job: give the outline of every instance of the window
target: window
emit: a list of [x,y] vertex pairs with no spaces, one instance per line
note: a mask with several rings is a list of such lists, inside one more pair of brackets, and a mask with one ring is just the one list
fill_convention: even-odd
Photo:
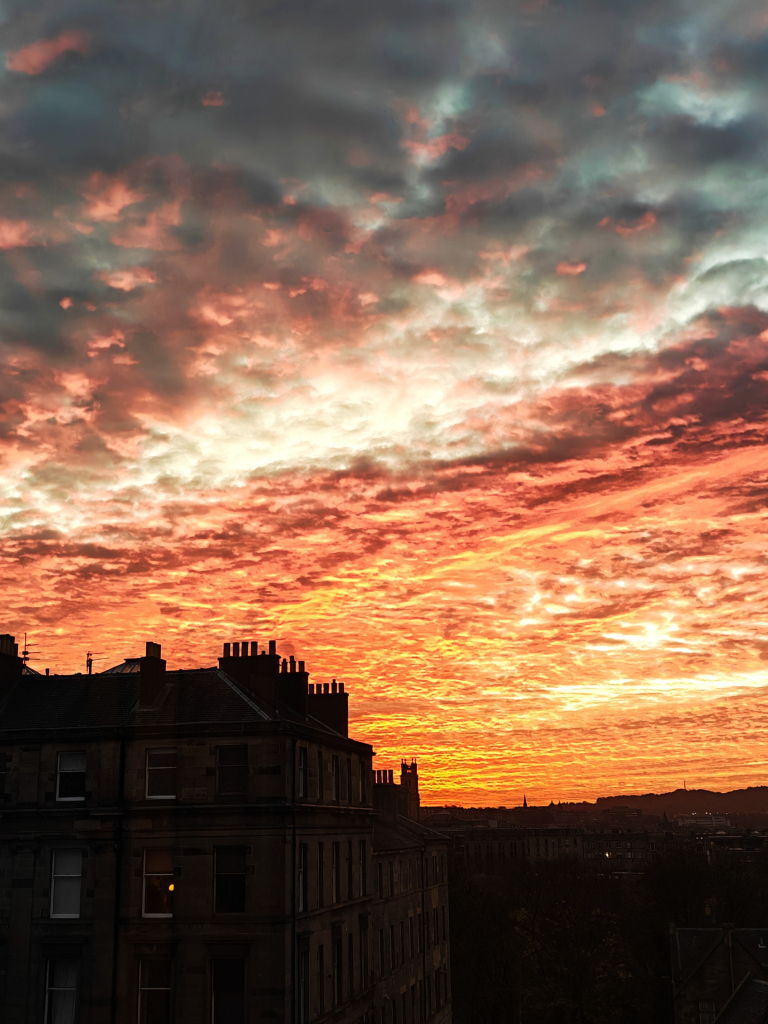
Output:
[[309,953],[308,949],[300,949],[298,955],[298,978],[297,982],[298,986],[297,1000],[298,1008],[298,1024],[309,1024],[310,1017],[309,1000]]
[[346,797],[347,803],[351,805],[353,801],[352,774],[352,760],[349,756],[346,760],[346,774],[347,790]]
[[367,801],[366,770],[365,762],[361,760],[359,761],[360,781],[360,803],[364,805]]
[[[10,754],[4,753],[0,753],[0,797],[4,797],[7,791],[6,786],[11,758]],[[7,797],[10,801],[10,796]]]
[[79,966],[76,960],[57,960],[48,960],[46,976],[46,997],[45,1016],[46,1024],[74,1024],[76,1017],[76,1012]]
[[343,946],[342,937],[339,935],[333,939],[333,999],[334,1005],[340,1005],[343,1000],[343,965],[342,956]]
[[367,919],[362,919],[360,927],[360,955],[361,977],[361,988],[365,989],[368,985],[370,981],[369,974],[369,953],[368,930],[368,923]]
[[407,1024],[407,996],[406,992],[403,992],[402,997],[402,1018],[403,1024]]
[[318,946],[317,959],[317,979],[318,1001],[318,1012],[321,1016],[325,1011],[325,981],[324,958],[324,947],[322,943]]
[[447,937],[446,926],[446,909],[444,904],[441,908],[442,928],[442,940],[445,941]]
[[348,966],[349,988],[349,995],[351,999],[354,994],[354,938],[352,932],[348,932]]
[[173,850],[166,848],[145,849],[144,858],[143,917],[172,917],[173,911],[174,875]]
[[215,913],[245,913],[245,906],[246,848],[241,846],[215,847]]
[[379,951],[380,973],[383,975],[386,969],[385,954],[385,947],[384,928],[379,928]]
[[299,747],[299,754],[298,779],[298,796],[301,798],[306,798],[308,794],[307,775],[307,748]]
[[324,767],[322,750],[318,750],[317,755],[318,788],[318,799],[321,804],[324,800]]
[[50,915],[55,918],[78,918],[80,913],[81,876],[82,870],[82,850],[57,850],[53,852],[52,865]]
[[426,981],[426,1007],[427,1017],[431,1016],[433,1011],[432,1006],[432,979],[431,975],[428,975]]
[[431,935],[429,911],[427,911],[424,917],[424,930],[425,948],[428,949],[431,944]]
[[394,924],[390,924],[389,929],[389,969],[394,970],[396,963],[395,930]]
[[176,750],[148,750],[146,754],[146,798],[151,799],[175,799],[177,790],[176,779]]
[[395,890],[394,877],[394,865],[393,861],[389,861],[388,867],[389,869],[389,894],[390,896],[394,895]]
[[423,923],[421,911],[417,911],[417,926],[416,930],[417,934],[417,953],[422,953],[424,946]]
[[332,903],[336,904],[341,901],[341,879],[340,856],[340,843],[335,841],[332,845]]
[[401,919],[400,924],[400,963],[404,965],[406,956],[405,949],[405,921]]
[[61,752],[58,756],[57,786],[56,799],[60,801],[81,801],[85,800],[86,774],[86,752]]
[[699,1011],[699,1024],[712,1024],[715,1020],[715,1004],[711,1001],[699,1001],[698,1005]]
[[320,907],[324,906],[324,843],[319,841],[318,846],[318,906]]
[[414,919],[411,915],[409,918],[409,954],[412,959],[415,954],[414,934],[414,930],[415,923]]
[[383,885],[383,865],[380,861],[376,866],[377,886],[377,894],[380,900],[384,897]]
[[438,944],[440,940],[439,933],[439,913],[438,908],[433,908],[433,943]]
[[354,898],[353,861],[353,841],[349,839],[347,849],[347,881],[348,899],[351,900]]
[[141,960],[140,967],[139,1000],[139,1024],[171,1024],[171,977],[172,965],[169,959]]
[[299,844],[298,873],[298,912],[305,912],[308,908],[308,844]]
[[248,760],[248,749],[246,744],[233,746],[217,747],[217,794],[221,796],[247,798]]
[[244,993],[245,971],[245,961],[241,959],[214,959],[212,963],[212,1024],[245,1024],[245,1000]]
[[367,863],[366,840],[359,840],[359,867],[360,889],[360,895],[363,896],[367,895]]
[[340,780],[339,773],[340,767],[338,755],[332,755],[331,763],[332,785],[332,798],[334,802],[339,802],[340,796]]

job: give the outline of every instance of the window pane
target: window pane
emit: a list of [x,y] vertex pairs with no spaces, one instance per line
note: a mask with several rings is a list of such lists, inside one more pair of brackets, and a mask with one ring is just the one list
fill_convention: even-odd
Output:
[[218,790],[221,795],[240,795],[245,796],[247,792],[247,767],[243,766],[225,766],[219,768]]
[[141,1024],[170,1024],[170,990],[150,990],[141,992]]
[[168,848],[152,849],[149,848],[145,850],[145,874],[162,873],[173,874],[173,850]]
[[85,798],[86,778],[85,772],[64,771],[59,773],[58,778],[58,799]]
[[147,960],[142,962],[142,986],[145,988],[170,988],[171,980],[171,960]]
[[244,1024],[245,1017],[244,994],[244,960],[213,960],[213,1024]]
[[49,988],[67,988],[76,989],[78,973],[78,965],[77,961],[71,960],[57,960],[49,962]]
[[176,796],[176,767],[168,768],[152,768],[148,769],[147,782],[147,795],[151,797],[154,796]]
[[146,876],[145,883],[144,914],[155,914],[172,915],[173,909],[173,890],[169,887],[173,886],[172,876]]
[[56,877],[53,882],[53,895],[51,912],[53,916],[80,916],[80,901],[81,881],[80,877]]
[[245,874],[246,865],[245,860],[246,854],[245,847],[216,847],[216,872],[222,874],[226,873]]
[[228,875],[216,875],[216,913],[245,913],[245,874],[230,874]]
[[82,850],[59,850],[54,852],[54,874],[58,876],[64,875],[75,876],[80,876],[82,863]]
[[59,772],[85,772],[86,768],[86,756],[85,752],[61,752],[59,755]]

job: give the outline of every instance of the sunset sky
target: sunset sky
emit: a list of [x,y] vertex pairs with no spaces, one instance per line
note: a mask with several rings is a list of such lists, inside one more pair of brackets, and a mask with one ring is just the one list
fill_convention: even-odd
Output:
[[424,803],[515,804],[664,789],[765,784],[768,771],[768,7],[753,0],[385,0],[283,0],[222,3],[4,0],[2,19],[0,226],[0,632],[28,633],[37,670],[84,671],[89,648],[99,671],[159,641],[170,668],[213,664],[224,640],[278,640],[278,651],[305,658],[313,682],[342,678],[351,692],[352,734],[375,744],[378,768],[418,757]]

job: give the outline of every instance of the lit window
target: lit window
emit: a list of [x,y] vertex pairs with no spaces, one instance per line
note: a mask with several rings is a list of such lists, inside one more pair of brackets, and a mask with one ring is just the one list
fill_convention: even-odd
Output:
[[46,982],[46,999],[45,1016],[46,1024],[75,1024],[79,967],[77,960],[49,960],[47,965]]
[[58,756],[57,786],[56,799],[60,801],[81,801],[85,800],[86,784],[86,752],[61,752]]
[[142,960],[140,966],[139,1019],[139,1024],[170,1024],[171,1016],[171,977],[172,965],[170,959],[160,960]]
[[57,850],[53,852],[50,915],[54,918],[78,918],[80,914],[81,877],[82,869],[82,850]]
[[173,849],[157,848],[144,850],[143,917],[173,917],[174,876]]
[[232,847],[216,847],[215,852],[215,913],[245,913],[245,902],[246,854],[245,847],[240,846]]
[[146,795],[148,799],[175,799],[177,786],[176,782],[177,770],[177,762],[176,749],[168,750],[147,750],[146,775]]

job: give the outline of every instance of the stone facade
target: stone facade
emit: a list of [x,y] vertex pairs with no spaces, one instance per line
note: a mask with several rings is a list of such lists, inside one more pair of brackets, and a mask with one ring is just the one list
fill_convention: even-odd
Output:
[[[376,954],[376,936],[394,898],[379,899],[375,887],[375,824],[371,747],[346,736],[347,693],[334,683],[312,688],[302,662],[280,661],[273,646],[259,655],[255,644],[226,648],[218,668],[168,672],[157,645],[148,645],[147,655],[93,676],[42,676],[24,671],[14,650],[0,652],[0,947],[6,970],[0,979],[0,1019],[11,1024],[171,1024],[253,1024],[257,1022],[371,1024],[381,1019],[381,967]],[[439,836],[425,829],[412,842],[412,854],[440,849]],[[450,1020],[450,1010],[444,1005],[406,1021]]]

